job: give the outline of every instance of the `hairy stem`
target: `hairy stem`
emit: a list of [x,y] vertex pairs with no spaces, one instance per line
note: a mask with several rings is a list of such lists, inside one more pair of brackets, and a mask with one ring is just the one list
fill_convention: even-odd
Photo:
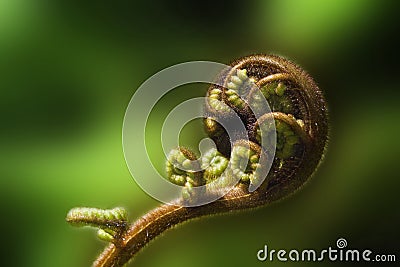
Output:
[[263,197],[261,192],[253,192],[250,195],[244,187],[238,186],[227,195],[220,199],[212,203],[198,207],[188,207],[176,206],[165,204],[149,212],[129,227],[126,232],[121,235],[120,242],[114,244],[110,244],[103,252],[94,263],[94,267],[113,267],[122,266],[126,263],[146,245],[153,239],[168,229],[176,225],[191,219],[197,218],[208,215],[212,215],[230,211],[241,210],[260,206],[267,203],[267,199]]

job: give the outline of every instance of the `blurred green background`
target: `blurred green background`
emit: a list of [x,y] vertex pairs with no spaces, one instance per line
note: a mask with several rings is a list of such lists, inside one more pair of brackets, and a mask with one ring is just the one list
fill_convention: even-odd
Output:
[[[125,165],[121,141],[122,123],[125,109],[136,88],[154,73],[174,64],[192,60],[207,60],[228,63],[233,59],[252,53],[276,53],[290,58],[304,67],[312,75],[323,90],[329,103],[331,126],[329,149],[322,166],[307,186],[290,198],[261,209],[193,221],[167,232],[143,250],[129,266],[264,266],[268,265],[307,266],[312,263],[282,263],[258,262],[256,252],[266,244],[273,249],[323,249],[334,245],[339,237],[347,238],[349,248],[369,249],[381,254],[398,254],[400,236],[399,185],[399,100],[398,63],[399,5],[394,1],[277,1],[168,1],[156,3],[152,1],[0,0],[0,90],[1,138],[0,197],[2,240],[1,258],[3,266],[88,266],[106,244],[96,239],[93,229],[74,229],[65,222],[65,215],[70,208],[77,206],[92,206],[106,208],[122,205],[128,208],[132,220],[158,205],[135,184]],[[200,124],[186,127],[181,143],[194,146],[201,135]],[[204,95],[206,86],[177,92],[174,101]],[[156,124],[165,106],[161,105],[153,117]],[[156,144],[161,133],[150,130]],[[155,154],[156,162],[164,162],[162,155]],[[325,264],[341,266],[340,262]]]

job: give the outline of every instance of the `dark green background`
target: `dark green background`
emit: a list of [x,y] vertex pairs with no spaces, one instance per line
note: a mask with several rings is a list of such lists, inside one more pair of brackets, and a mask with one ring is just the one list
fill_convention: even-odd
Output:
[[[322,249],[334,245],[339,237],[347,238],[349,248],[369,249],[381,254],[398,254],[400,236],[399,187],[399,74],[398,62],[399,6],[395,1],[243,1],[215,2],[168,1],[156,3],[152,1],[90,1],[0,0],[0,68],[1,164],[0,197],[2,240],[1,258],[3,266],[88,266],[106,244],[96,239],[93,230],[72,228],[64,220],[68,209],[77,206],[93,206],[107,208],[121,205],[128,208],[132,220],[159,204],[135,185],[125,165],[121,142],[122,123],[125,109],[136,88],[154,73],[174,64],[192,60],[207,60],[228,63],[235,58],[253,53],[274,53],[288,57],[303,66],[315,79],[324,92],[329,103],[331,127],[329,146],[324,163],[310,182],[297,194],[274,205],[256,210],[193,221],[165,233],[139,254],[131,266],[307,266],[312,263],[283,263],[257,262],[256,253],[265,244],[274,249]],[[200,123],[186,129],[181,143],[194,146],[200,136]],[[177,93],[175,100],[204,94],[204,85]],[[159,164],[165,160],[154,148],[153,158]],[[159,142],[159,133],[154,129],[154,143]],[[344,263],[325,263],[338,266]]]

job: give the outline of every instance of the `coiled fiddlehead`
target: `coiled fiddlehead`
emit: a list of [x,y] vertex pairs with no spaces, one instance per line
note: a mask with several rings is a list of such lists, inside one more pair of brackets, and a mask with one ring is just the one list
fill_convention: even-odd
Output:
[[[169,154],[166,166],[166,171],[170,182],[182,186],[182,198],[173,205],[166,204],[157,208],[116,234],[114,229],[112,242],[95,262],[93,266],[121,266],[127,262],[148,242],[169,228],[184,221],[202,216],[262,206],[287,196],[303,185],[316,169],[323,156],[327,141],[328,127],[326,104],[321,92],[311,77],[296,64],[279,56],[267,55],[253,55],[237,60],[231,64],[232,68],[221,73],[217,78],[219,85],[211,85],[208,91],[205,105],[204,128],[207,133],[215,142],[217,149],[212,149],[199,159],[186,148],[178,148]],[[240,181],[221,198],[211,203],[196,207],[186,207],[179,203],[192,201],[200,196],[193,193],[192,188],[202,186],[206,189],[200,194],[211,194],[215,191],[221,190],[234,178]],[[233,109],[239,117],[245,127],[246,133],[236,133],[230,136],[222,125],[229,125],[232,119],[228,109]],[[263,165],[262,157],[272,159],[271,169],[264,176]],[[89,223],[104,230],[109,228],[97,225],[97,221]],[[266,99],[271,109],[262,109]],[[250,189],[252,185],[257,185],[254,190]]]

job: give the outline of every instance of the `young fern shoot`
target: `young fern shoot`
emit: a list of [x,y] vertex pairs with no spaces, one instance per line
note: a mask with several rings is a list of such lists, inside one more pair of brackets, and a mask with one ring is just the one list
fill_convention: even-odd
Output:
[[[166,173],[170,182],[182,187],[182,196],[172,204],[163,204],[132,223],[127,222],[125,209],[119,208],[104,210],[88,208],[74,208],[67,214],[67,221],[74,225],[87,225],[99,228],[99,237],[110,242],[108,246],[93,264],[98,267],[122,266],[135,256],[146,244],[169,228],[185,221],[203,216],[263,206],[292,194],[304,184],[316,170],[326,149],[328,130],[328,120],[326,104],[322,93],[313,80],[301,67],[282,57],[273,55],[251,55],[232,62],[230,69],[221,73],[217,78],[218,83],[211,85],[208,89],[204,115],[204,128],[209,137],[215,142],[216,146],[198,159],[195,154],[186,148],[179,147],[170,152],[166,164]],[[223,125],[231,125],[235,119],[229,111],[233,109],[244,125],[245,132],[229,135]],[[223,196],[213,202],[203,205],[191,205],[200,199],[213,194],[219,194],[224,190]],[[232,180],[238,181],[233,188],[226,189]],[[205,188],[201,191],[193,189],[199,187]],[[265,100],[269,106],[265,109]],[[266,168],[268,159],[271,163]]]

